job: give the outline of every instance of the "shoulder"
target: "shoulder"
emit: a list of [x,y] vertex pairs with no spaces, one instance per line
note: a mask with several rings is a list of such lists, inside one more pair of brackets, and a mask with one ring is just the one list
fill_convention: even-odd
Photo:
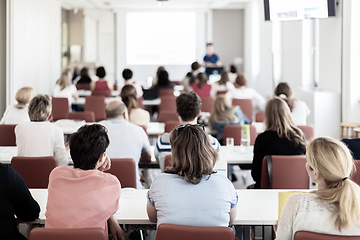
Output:
[[170,145],[170,135],[169,133],[165,133],[161,135],[158,139],[158,144],[161,146],[166,145]]

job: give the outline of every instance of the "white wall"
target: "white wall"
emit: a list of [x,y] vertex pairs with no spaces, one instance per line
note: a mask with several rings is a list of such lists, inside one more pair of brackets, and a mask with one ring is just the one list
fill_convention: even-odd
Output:
[[[6,15],[7,17],[6,10],[6,0],[0,0],[0,114],[1,114],[5,111],[6,105]],[[0,115],[1,119],[2,115]]]

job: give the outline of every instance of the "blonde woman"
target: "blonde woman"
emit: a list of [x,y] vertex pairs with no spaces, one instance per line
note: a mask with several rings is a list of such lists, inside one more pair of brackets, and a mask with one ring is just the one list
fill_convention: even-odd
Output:
[[71,80],[70,75],[68,71],[64,71],[61,75],[59,80],[55,87],[54,92],[54,97],[59,97],[68,98],[69,106],[71,106],[74,98],[75,100],[79,98],[75,85],[71,84]]
[[211,97],[216,98],[217,94],[217,92],[221,91],[225,91],[226,92],[235,88],[232,82],[231,82],[229,77],[229,73],[225,71],[224,70],[221,74],[221,76],[220,80],[216,82],[212,85],[211,92]]
[[23,87],[18,90],[15,96],[15,98],[18,103],[15,105],[11,105],[7,107],[5,111],[2,120],[1,118],[0,124],[17,124],[25,122],[30,122],[30,119],[28,113],[28,103],[30,102],[34,95],[34,89],[30,87]]
[[254,180],[256,182],[254,188],[260,189],[261,183],[262,159],[267,155],[304,155],[306,151],[305,150],[306,141],[302,132],[294,123],[292,119],[290,109],[284,100],[278,97],[275,97],[267,102],[265,110],[265,123],[266,131],[257,136],[254,146],[254,153],[251,173]]
[[322,137],[315,139],[308,144],[306,157],[307,161],[305,166],[309,176],[313,182],[317,183],[318,189],[308,194],[293,194],[288,200],[282,213],[278,226],[277,235],[277,239],[291,240],[296,232],[301,230],[335,235],[360,235],[360,187],[348,178],[354,170],[354,165],[351,154],[344,144],[336,140],[326,137]]

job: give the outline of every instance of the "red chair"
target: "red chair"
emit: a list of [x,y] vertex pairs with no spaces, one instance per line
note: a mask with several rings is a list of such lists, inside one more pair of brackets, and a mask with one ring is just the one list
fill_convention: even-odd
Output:
[[85,120],[87,122],[95,122],[95,116],[94,112],[90,111],[84,111],[82,112],[69,112],[67,116],[67,119],[80,120]]
[[97,91],[92,91],[92,96],[98,96],[111,97],[111,90],[95,90]]
[[252,100],[250,99],[233,99],[232,101],[232,105],[235,106],[239,106],[244,114],[248,117],[248,119],[252,121],[253,117],[253,111]]
[[189,226],[170,224],[164,224],[159,225],[157,229],[156,240],[185,240],[183,239],[190,240],[234,240],[235,236],[231,228],[227,227],[207,227]]
[[[241,145],[241,136],[242,138],[241,132],[242,128],[241,125],[232,125],[230,124],[225,126],[223,130],[223,145],[226,145],[226,138],[234,138],[234,145]],[[257,137],[258,134],[257,133],[255,126],[251,125],[249,125],[250,133],[250,145],[253,146]]]
[[165,96],[161,97],[161,102],[159,106],[159,112],[164,111],[171,111],[176,112],[176,97],[174,96]]
[[257,112],[255,118],[255,122],[264,122],[265,118],[265,112]]
[[60,119],[66,119],[69,112],[69,103],[67,98],[62,98],[52,97],[52,114],[53,120],[54,122]]
[[109,239],[107,234],[103,229],[99,228],[72,228],[68,229],[46,228],[35,228],[30,231],[29,236],[29,240],[65,240],[63,239],[70,240],[105,240]]
[[172,88],[168,89],[160,89],[159,91],[159,95],[157,95],[161,98],[165,96],[174,96],[174,89]]
[[138,106],[139,108],[144,109],[143,100],[144,100],[143,97],[139,97],[138,99],[137,97]]
[[160,112],[157,119],[158,122],[162,122],[175,121],[179,121],[179,119],[177,113],[173,111],[160,111]]
[[101,121],[106,119],[105,102],[105,97],[103,96],[89,96],[91,97],[86,97],[86,99],[84,109],[86,111],[90,111],[94,112],[95,116],[95,120],[96,122]]
[[358,184],[360,187],[360,160],[354,160],[355,168],[356,166],[356,171],[352,173],[351,178],[351,180]]
[[0,146],[16,146],[16,140],[15,129],[16,125],[10,124],[0,124]]
[[136,164],[134,160],[129,158],[112,158],[111,161],[111,167],[107,172],[112,174],[118,178],[121,184],[122,189],[123,188],[136,188]]
[[88,83],[78,83],[74,86],[76,86],[77,90],[92,90],[90,88],[90,84]]
[[169,133],[178,126],[180,125],[180,121],[178,120],[176,121],[166,121],[165,124],[165,132],[168,133]]
[[203,112],[207,112],[211,113],[212,112],[214,99],[211,97],[205,97],[201,98],[202,103],[201,110]]
[[304,231],[297,231],[294,236],[294,240],[360,240],[360,236],[356,236],[340,235],[334,235],[319,233]]
[[223,95],[224,95],[229,91],[225,90],[227,91],[218,91],[216,92],[216,96]]
[[312,141],[310,140],[314,139],[314,126],[312,125],[300,125],[296,126],[300,129],[301,129],[305,136],[308,141]]
[[13,167],[15,171],[19,173],[24,180],[28,188],[39,188],[46,189],[48,185],[49,181],[49,176],[51,172],[57,165],[57,161],[54,156],[36,157],[26,157],[14,156],[11,161],[11,167]]
[[170,154],[166,156],[164,162],[164,169],[168,168],[167,167],[172,165],[171,162],[171,154]]
[[306,155],[269,155],[264,157],[262,165],[261,182],[261,188],[264,189],[309,189],[310,180],[307,172],[305,167],[306,159]]

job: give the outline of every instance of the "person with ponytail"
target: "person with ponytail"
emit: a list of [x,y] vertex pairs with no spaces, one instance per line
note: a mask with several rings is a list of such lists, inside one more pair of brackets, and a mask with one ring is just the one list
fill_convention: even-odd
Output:
[[306,168],[309,176],[313,182],[317,184],[318,190],[308,193],[301,193],[293,194],[288,200],[285,206],[279,221],[277,233],[277,239],[293,239],[294,234],[298,231],[307,231],[335,235],[345,235],[360,236],[360,187],[350,179],[355,167],[349,150],[342,142],[326,137],[321,137],[315,139],[308,144],[306,157],[307,159]]
[[285,82],[280,82],[277,86],[274,92],[276,96],[281,97],[288,105],[290,109],[293,120],[296,125],[306,125],[307,123],[307,117],[310,113],[311,112],[306,103],[297,99],[292,98],[292,91],[289,85]]
[[208,79],[205,73],[198,73],[195,79],[195,82],[191,85],[193,92],[194,92],[199,95],[200,98],[204,97],[208,97],[212,96],[210,94],[212,86],[211,85],[207,83]]
[[150,120],[150,116],[149,112],[142,109],[138,107],[137,93],[135,87],[132,85],[124,85],[121,90],[120,96],[125,104],[128,110],[129,120],[130,123],[141,126],[146,126],[149,124]]

